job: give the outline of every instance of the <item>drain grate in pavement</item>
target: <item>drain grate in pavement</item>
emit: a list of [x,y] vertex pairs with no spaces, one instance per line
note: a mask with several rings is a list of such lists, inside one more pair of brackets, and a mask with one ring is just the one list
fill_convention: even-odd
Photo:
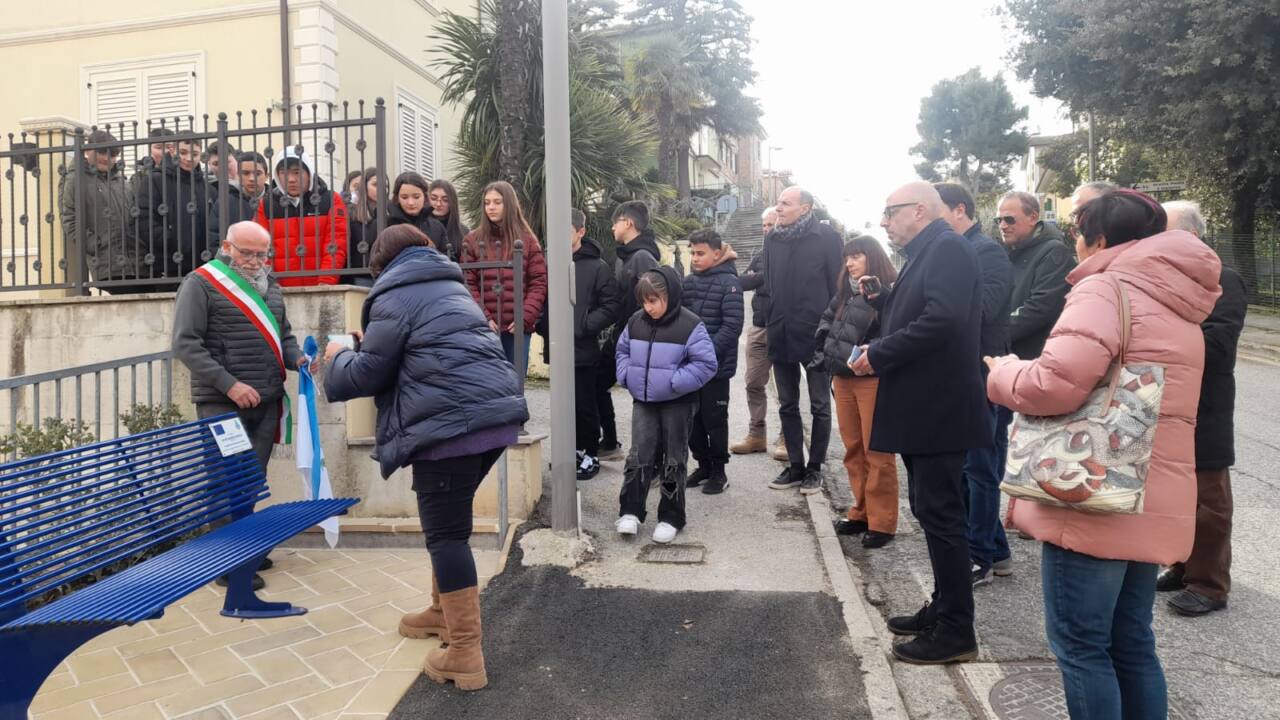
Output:
[[[999,720],[1069,720],[1060,673],[1055,665],[1042,665],[1005,666],[1006,676],[992,687],[988,698],[992,708]],[[1189,716],[1171,704],[1169,711],[1169,720],[1188,720]]]
[[638,559],[643,562],[658,563],[693,564],[703,563],[705,555],[705,547],[700,545],[657,545],[651,544],[643,547],[640,552]]

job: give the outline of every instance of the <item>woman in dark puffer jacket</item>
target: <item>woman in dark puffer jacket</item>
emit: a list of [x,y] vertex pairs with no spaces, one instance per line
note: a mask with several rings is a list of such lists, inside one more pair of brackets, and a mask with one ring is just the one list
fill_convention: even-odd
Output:
[[836,524],[838,533],[848,535],[865,533],[861,544],[868,548],[881,548],[895,535],[898,510],[898,487],[894,454],[869,450],[869,443],[878,387],[878,378],[874,376],[856,377],[847,365],[854,347],[864,345],[879,333],[877,314],[856,286],[857,278],[868,275],[878,277],[886,290],[896,279],[897,273],[879,242],[870,236],[860,235],[848,241],[843,248],[844,265],[835,298],[819,320],[818,336],[823,358],[833,378],[833,391],[840,434],[845,447],[844,463],[853,497],[847,516]]
[[437,634],[450,645],[428,653],[424,672],[437,682],[453,680],[459,689],[476,690],[487,684],[481,641],[477,575],[469,543],[472,525],[472,503],[477,487],[505,447],[513,443],[528,414],[518,381],[497,339],[463,282],[462,270],[428,245],[429,239],[410,224],[387,228],[375,243],[369,264],[376,281],[364,304],[362,316],[363,337],[357,351],[332,342],[326,350],[326,397],[337,402],[374,395],[378,412],[376,455],[384,479],[403,467],[412,466],[413,485],[433,570],[433,606],[402,618],[399,632],[409,638]]

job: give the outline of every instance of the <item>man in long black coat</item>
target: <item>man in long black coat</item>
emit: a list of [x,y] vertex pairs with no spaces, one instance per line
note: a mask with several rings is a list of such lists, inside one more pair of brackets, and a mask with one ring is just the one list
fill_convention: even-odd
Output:
[[881,223],[890,238],[908,258],[893,287],[877,293],[864,284],[863,290],[880,313],[881,337],[868,346],[852,367],[857,375],[877,374],[880,380],[870,444],[872,450],[900,454],[908,473],[910,507],[925,534],[935,581],[933,601],[914,615],[890,618],[889,627],[895,634],[917,636],[911,641],[894,646],[895,657],[906,662],[930,664],[972,660],[977,654],[962,469],[967,451],[990,443],[993,431],[980,374],[981,276],[973,245],[950,228],[943,218],[946,208],[936,190],[926,182],[907,184],[889,196]]

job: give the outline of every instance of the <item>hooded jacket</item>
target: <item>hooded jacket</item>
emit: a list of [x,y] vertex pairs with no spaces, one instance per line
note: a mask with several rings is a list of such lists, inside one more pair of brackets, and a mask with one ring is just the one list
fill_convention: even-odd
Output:
[[[100,172],[82,157],[72,170],[62,177],[59,188],[59,206],[64,238],[69,242],[75,242],[78,227],[83,226],[86,258],[90,278],[95,281],[132,279],[147,272],[142,266],[136,231],[137,225],[133,216],[134,199],[119,163],[113,163],[107,173]],[[75,180],[77,176],[85,178],[86,183],[83,195],[84,207],[77,208]]]
[[[464,270],[467,286],[487,318],[493,321],[503,334],[514,321],[515,293],[513,270],[507,268],[469,269]],[[528,334],[533,332],[545,306],[547,289],[547,271],[545,257],[538,241],[533,235],[527,235],[523,240],[523,296],[522,300],[524,332]],[[500,261],[508,253],[503,239],[482,247],[478,231],[473,231],[464,238],[461,259],[462,264]]]
[[[207,231],[208,187],[204,174],[198,165],[189,171],[181,169],[178,159],[167,156],[160,168],[149,171],[144,182],[139,183],[136,203],[139,213],[140,249],[145,250],[143,263],[139,274],[139,278],[183,278],[197,267],[213,257],[218,248],[209,246]],[[151,265],[144,262],[147,254],[153,258]]]
[[998,363],[988,376],[987,387],[991,400],[1021,413],[1044,416],[1065,414],[1077,410],[1106,374],[1120,351],[1121,337],[1119,299],[1113,284],[1095,276],[1109,273],[1124,286],[1132,311],[1127,364],[1156,365],[1164,367],[1164,388],[1145,487],[1144,507],[1139,514],[1098,514],[1022,501],[1010,504],[1009,521],[1038,540],[1098,558],[1165,564],[1183,561],[1189,556],[1194,538],[1197,487],[1194,471],[1194,433],[1205,353],[1204,337],[1199,324],[1207,318],[1219,295],[1220,262],[1213,250],[1189,233],[1175,230],[1105,249],[1083,261],[1067,278],[1074,287],[1037,360],[1005,360]]
[[432,216],[429,207],[424,207],[417,216],[409,217],[396,201],[389,204],[387,215],[387,227],[399,224],[411,224],[429,237],[434,246],[443,253],[444,249],[445,227]]
[[1011,308],[1008,332],[1012,352],[1022,359],[1033,359],[1038,357],[1053,326],[1062,310],[1068,289],[1067,275],[1075,265],[1073,252],[1064,242],[1062,233],[1055,226],[1041,221],[1036,226],[1031,237],[1024,242],[1008,250],[1012,271],[1012,293],[1009,303]]
[[642,274],[659,267],[661,254],[651,229],[646,228],[628,244],[618,244],[615,250],[616,257],[614,270],[621,301],[619,306],[613,338],[617,339],[626,325],[635,313],[641,307],[635,296],[635,289],[637,281]]
[[744,310],[742,291],[734,262],[738,257],[729,245],[724,245],[724,254],[717,264],[701,272],[696,271],[684,277],[682,291],[682,304],[696,314],[703,322],[715,348],[718,367],[715,379],[731,378],[735,374],[739,339],[743,328]]
[[364,337],[359,351],[344,351],[335,356],[326,372],[325,387],[328,400],[341,401],[374,395],[377,409],[376,456],[384,479],[434,445],[483,429],[522,423],[528,419],[527,407],[514,370],[505,357],[500,342],[465,287],[461,269],[436,250],[424,247],[411,247],[402,251],[379,275],[363,305],[362,322]]
[[637,311],[628,322],[618,340],[615,357],[617,380],[639,402],[661,403],[690,400],[689,396],[715,377],[717,368],[714,346],[705,326],[693,312],[681,305],[681,280],[672,268],[664,266],[650,272],[660,273],[666,281],[668,292],[666,313],[654,321],[643,308]]
[[[345,204],[338,193],[332,192],[316,174],[312,161],[305,151],[299,153],[296,147],[288,147],[275,166],[276,179],[271,190],[259,204],[255,220],[271,233],[274,253],[273,268],[278,273],[346,268],[347,238],[348,227]],[[288,195],[278,177],[288,160],[297,160],[309,172],[310,182],[308,189],[296,198]],[[279,278],[281,285],[288,287],[338,283],[338,275]]]
[[584,236],[580,247],[573,255],[575,283],[575,293],[573,306],[574,328],[575,366],[593,366],[599,363],[601,334],[613,326],[619,302],[616,280],[608,266],[601,258],[602,252],[595,240]]
[[769,358],[775,362],[802,363],[812,359],[816,349],[816,332],[820,318],[836,293],[839,274],[843,266],[841,240],[838,231],[814,219],[807,230],[795,237],[786,237],[775,229],[766,237],[764,245],[765,288],[768,294],[767,321]]

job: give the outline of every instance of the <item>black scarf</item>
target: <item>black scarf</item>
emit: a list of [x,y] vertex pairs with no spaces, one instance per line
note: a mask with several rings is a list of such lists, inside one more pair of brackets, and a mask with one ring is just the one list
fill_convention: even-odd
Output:
[[782,240],[789,240],[801,237],[808,232],[815,219],[812,210],[803,216],[794,223],[790,225],[776,225],[770,234],[771,238]]

